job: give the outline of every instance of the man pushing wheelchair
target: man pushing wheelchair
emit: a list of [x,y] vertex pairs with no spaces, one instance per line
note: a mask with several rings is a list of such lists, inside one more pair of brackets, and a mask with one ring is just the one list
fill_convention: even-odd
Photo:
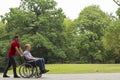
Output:
[[26,58],[25,59],[28,61],[32,61],[35,62],[36,66],[38,66],[41,72],[41,74],[43,74],[49,71],[50,70],[46,70],[45,67],[45,63],[44,58],[36,58],[32,56],[30,52],[31,48],[30,44],[26,44],[25,47],[25,49],[24,54],[20,46],[19,37],[19,35],[15,35],[14,38],[14,39],[11,43],[10,48],[8,52],[8,63],[4,71],[3,76],[4,78],[8,78],[11,77],[7,75],[7,73],[10,67],[13,66],[14,78],[21,78],[17,75],[16,68],[16,64],[15,59],[16,53],[17,51],[20,55],[22,58],[22,56]]

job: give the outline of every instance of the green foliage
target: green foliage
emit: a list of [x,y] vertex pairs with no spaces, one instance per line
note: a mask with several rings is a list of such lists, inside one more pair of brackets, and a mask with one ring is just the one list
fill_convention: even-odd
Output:
[[97,62],[104,62],[104,49],[102,43],[102,41],[101,40],[107,25],[109,25],[110,20],[109,16],[102,11],[100,10],[98,6],[93,5],[93,6],[86,7],[84,10],[82,10],[78,18],[79,19],[76,19],[74,23],[76,24],[74,25],[76,30],[76,44],[79,49],[79,54],[81,62],[83,62],[83,63],[85,62],[83,61],[92,63]]
[[100,9],[98,6],[93,5],[93,6],[86,7],[82,12],[81,10],[81,14],[80,12],[78,19],[76,21],[78,22],[75,22],[79,24],[77,24],[79,28],[78,30],[82,30],[82,32],[86,32],[84,31],[88,30],[92,32],[97,34],[98,38],[102,36],[103,36],[104,32],[105,29],[108,24],[109,24],[110,20],[109,16],[106,14],[101,10]]
[[118,11],[117,9],[116,13],[120,20],[120,8],[118,8]]
[[120,23],[120,20],[116,20],[118,21],[114,21],[106,30],[106,32],[103,40],[104,44],[107,49],[112,49],[119,48],[120,46],[120,25],[119,27]]
[[[119,27],[120,23],[120,19],[116,17],[117,18],[113,18],[110,24],[108,25],[110,26],[107,26],[105,33],[102,40],[103,42],[104,48],[109,51],[112,51],[112,53],[108,55],[112,56],[111,55],[114,57],[115,61],[115,62],[119,63],[120,59],[120,25]],[[120,14],[119,16],[120,12],[120,10],[118,7],[118,11],[117,9],[116,13],[119,18]]]
[[8,41],[6,35],[5,37],[6,33],[6,29],[5,31],[6,25],[4,23],[0,22],[0,64],[2,64],[0,67],[4,67],[6,64],[5,63],[7,59],[6,56],[6,52],[7,54],[9,39]]

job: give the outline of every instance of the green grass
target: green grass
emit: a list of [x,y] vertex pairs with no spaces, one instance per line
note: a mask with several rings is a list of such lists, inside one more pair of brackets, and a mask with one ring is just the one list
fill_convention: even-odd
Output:
[[[48,64],[47,63],[46,68],[50,70],[51,71],[47,74],[76,74],[91,73],[119,73],[120,71],[120,64]],[[12,71],[12,70],[10,70],[9,72],[11,75]],[[17,72],[19,68],[18,66],[17,70]]]
[[50,71],[49,73],[54,73],[61,74],[59,73],[68,74],[66,73],[72,74],[87,73],[113,73],[120,72],[120,65],[118,64],[51,64],[53,65],[49,64],[51,65],[47,65],[47,68],[51,70]]

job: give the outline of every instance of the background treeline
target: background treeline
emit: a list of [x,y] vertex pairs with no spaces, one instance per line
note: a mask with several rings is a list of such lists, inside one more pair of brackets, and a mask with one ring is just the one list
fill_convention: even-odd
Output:
[[[46,59],[47,63],[119,63],[120,61],[120,10],[119,8],[116,12],[117,16],[113,16],[111,13],[110,15],[102,11],[99,7],[100,6],[92,5],[87,7],[82,10],[79,15],[77,19],[71,21],[68,17],[67,19],[61,8],[56,8],[56,4],[58,4],[53,0],[21,0],[21,5],[17,8],[11,8],[9,13],[4,14],[6,15],[1,16],[0,29],[0,67],[5,65],[7,61],[7,54],[9,47],[10,42],[12,41],[13,37],[15,34],[19,34],[21,39],[21,46],[24,51],[24,44],[29,43],[32,45],[32,51],[31,51],[33,55],[39,57],[43,57]],[[19,61],[21,60],[20,57],[17,57],[17,63],[21,63]]]

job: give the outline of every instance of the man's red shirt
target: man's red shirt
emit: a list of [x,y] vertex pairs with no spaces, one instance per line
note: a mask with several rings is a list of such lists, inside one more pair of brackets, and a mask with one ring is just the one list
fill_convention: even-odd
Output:
[[14,56],[16,56],[16,51],[15,47],[19,47],[18,48],[20,47],[20,43],[15,40],[13,41],[12,42],[10,46],[10,48],[8,54],[9,57]]

